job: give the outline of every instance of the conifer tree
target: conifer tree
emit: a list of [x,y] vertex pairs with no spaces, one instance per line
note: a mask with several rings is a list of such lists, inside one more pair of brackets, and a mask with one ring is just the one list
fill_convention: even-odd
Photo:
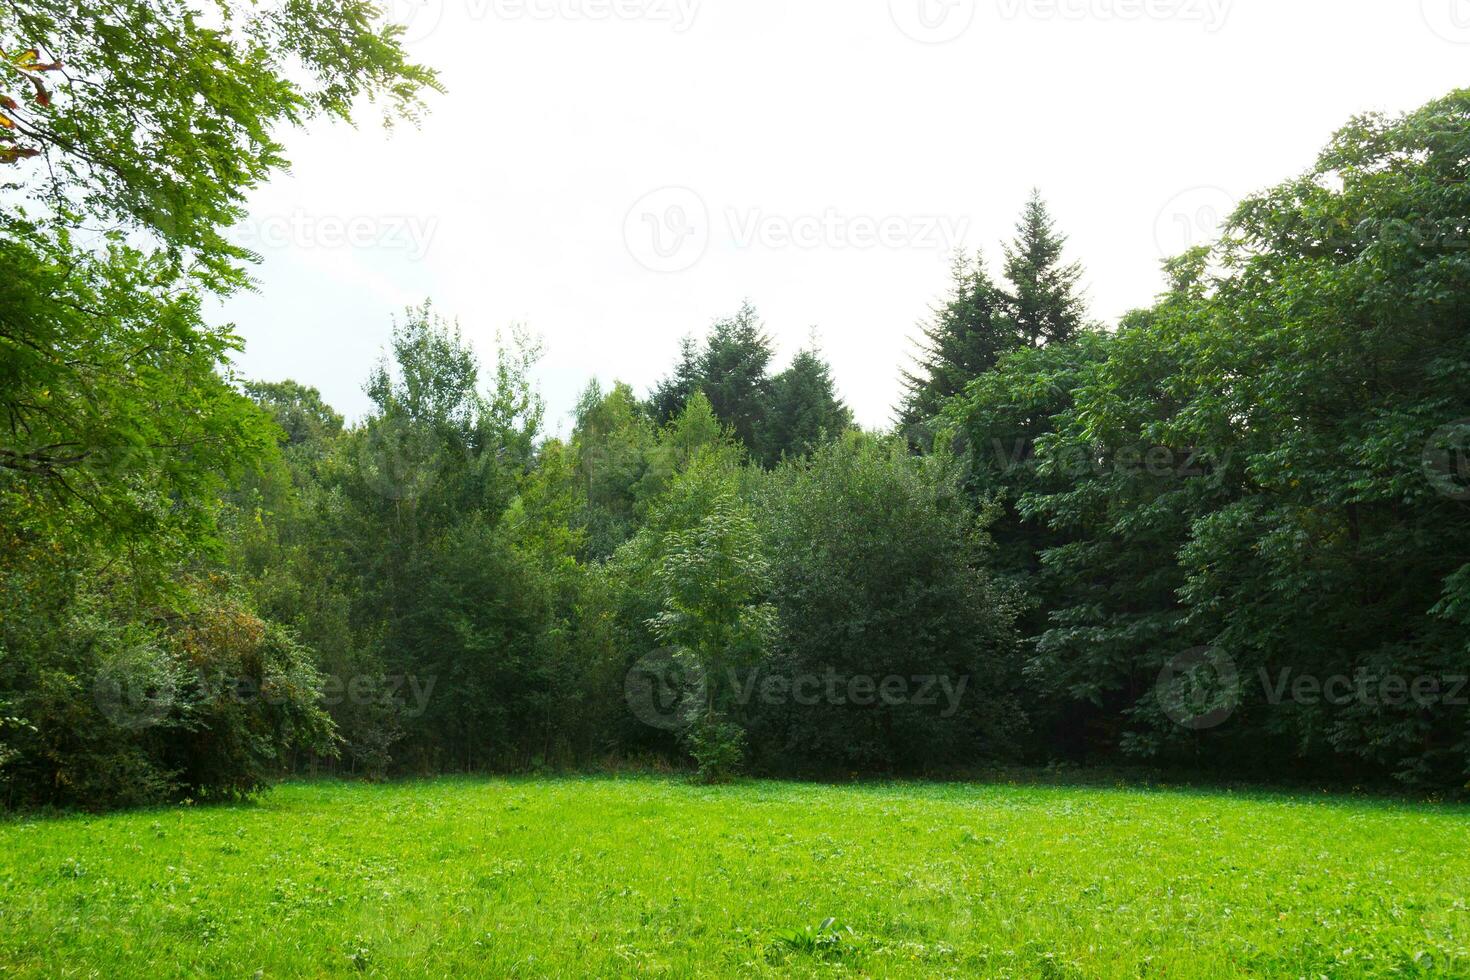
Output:
[[1004,273],[1011,287],[1006,297],[1006,307],[1020,335],[1029,346],[1068,341],[1082,327],[1085,316],[1085,304],[1077,286],[1083,272],[1079,262],[1063,264],[1062,256],[1067,238],[1058,232],[1048,209],[1038,190],[1033,192],[1016,227],[1017,238],[1004,249]]
[[926,423],[938,415],[945,401],[962,391],[971,380],[992,367],[1003,353],[1021,345],[1016,329],[1007,315],[1005,297],[990,276],[978,251],[971,259],[957,254],[952,267],[952,284],[949,298],[933,311],[932,319],[922,326],[914,370],[903,372],[904,399],[898,411],[898,421],[914,440],[927,444]]
[[708,339],[700,363],[703,390],[721,421],[732,430],[744,445],[753,451],[759,449],[768,406],[771,382],[767,372],[773,353],[773,345],[756,310],[746,301],[734,316],[715,322]]
[[761,455],[766,465],[774,465],[784,456],[803,456],[809,454],[826,439],[834,437],[852,426],[852,413],[837,394],[830,368],[814,343],[798,352],[790,366],[772,379],[769,411],[767,417]]
[[693,336],[686,336],[680,340],[680,356],[672,374],[657,384],[649,399],[648,409],[655,422],[664,424],[676,418],[683,410],[689,399],[701,387],[702,377],[698,345]]

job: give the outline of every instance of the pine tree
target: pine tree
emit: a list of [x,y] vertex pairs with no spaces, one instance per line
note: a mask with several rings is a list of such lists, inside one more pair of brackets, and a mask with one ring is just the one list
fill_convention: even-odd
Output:
[[953,262],[951,294],[944,304],[934,309],[931,320],[922,326],[914,370],[902,372],[905,394],[897,419],[913,440],[927,444],[927,423],[938,414],[945,401],[962,391],[970,381],[993,366],[1003,353],[1022,345],[1015,325],[1007,315],[1005,297],[990,277],[982,257],[978,252],[971,260],[958,254]]
[[753,451],[758,449],[768,407],[771,383],[766,371],[773,355],[773,346],[754,307],[747,301],[735,316],[718,321],[714,324],[699,362],[702,388],[722,422],[733,430],[742,443]]
[[1077,289],[1083,271],[1079,263],[1061,264],[1066,237],[1057,232],[1048,209],[1038,190],[1033,192],[1016,227],[1017,237],[1005,250],[1005,276],[1012,286],[1005,299],[1008,311],[1025,342],[1030,346],[1067,341],[1081,328],[1085,315],[1084,301]]
[[682,412],[690,397],[701,388],[703,380],[698,344],[693,336],[686,336],[680,340],[680,357],[672,374],[657,384],[649,399],[648,411],[656,423],[664,424],[675,418]]
[[777,464],[783,455],[806,456],[827,439],[833,438],[852,426],[852,413],[838,396],[829,366],[813,342],[809,347],[798,352],[791,365],[772,380],[770,403],[761,453],[762,460],[767,466]]

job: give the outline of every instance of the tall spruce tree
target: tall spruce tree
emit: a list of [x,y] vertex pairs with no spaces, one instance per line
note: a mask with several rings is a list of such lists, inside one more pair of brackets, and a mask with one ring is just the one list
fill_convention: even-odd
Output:
[[747,300],[734,316],[716,322],[709,335],[701,361],[703,389],[721,421],[732,429],[744,445],[753,451],[758,450],[767,413],[771,384],[767,371],[773,355],[773,346],[755,309]]
[[1012,288],[1006,296],[1006,307],[1021,337],[1031,346],[1070,340],[1084,323],[1085,303],[1077,287],[1083,271],[1079,262],[1064,264],[1061,259],[1067,238],[1056,230],[1053,219],[1038,190],[1033,192],[1016,227],[1017,238],[1004,249],[1004,273]]
[[670,376],[658,382],[651,394],[648,404],[648,412],[658,424],[668,423],[681,414],[689,399],[702,385],[701,357],[697,341],[692,335],[681,338],[679,360]]
[[915,370],[902,372],[905,395],[896,417],[912,442],[928,445],[928,425],[948,399],[962,391],[970,381],[993,366],[1002,354],[1021,345],[1021,338],[1007,314],[1006,297],[989,276],[981,253],[969,257],[956,255],[952,268],[952,285],[948,300],[934,309],[930,321],[922,326],[914,358]]
[[814,343],[798,352],[790,366],[772,379],[770,401],[760,455],[766,465],[775,465],[784,456],[806,456],[827,439],[838,435],[852,426],[852,412],[837,395],[830,368]]

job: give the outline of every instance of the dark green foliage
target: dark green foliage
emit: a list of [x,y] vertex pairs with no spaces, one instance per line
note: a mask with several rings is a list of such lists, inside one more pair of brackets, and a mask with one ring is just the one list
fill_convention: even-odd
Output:
[[715,322],[701,348],[692,337],[682,341],[680,359],[672,375],[657,385],[650,398],[647,411],[661,425],[681,415],[695,392],[705,395],[722,425],[726,426],[757,461],[772,467],[785,455],[804,455],[827,437],[834,437],[852,426],[851,414],[837,393],[830,369],[814,346],[799,351],[789,367],[773,377],[769,372],[774,349],[754,307],[747,301],[736,315]]
[[630,386],[618,383],[607,394],[593,381],[579,400],[571,449],[575,459],[576,478],[585,502],[578,521],[586,536],[586,556],[597,559],[607,558],[635,532],[647,495],[647,483],[658,481],[653,454],[656,437],[653,425],[644,414]]
[[767,423],[771,384],[767,371],[773,353],[772,344],[754,308],[747,301],[734,316],[717,321],[708,336],[700,362],[700,388],[709,399],[716,414],[745,446],[753,448],[761,445],[761,435]]
[[961,393],[969,382],[994,366],[1003,354],[1021,345],[1021,340],[1007,312],[1005,296],[991,280],[981,255],[977,254],[969,262],[957,255],[953,266],[951,292],[946,302],[934,310],[930,321],[922,326],[914,370],[901,372],[905,395],[896,421],[915,444],[927,446],[932,442],[931,423],[948,400]]
[[[975,384],[947,415],[970,440],[976,494],[1001,493],[1014,504],[1009,535],[1020,545],[1010,564],[1027,574],[1046,618],[1027,669],[1038,690],[1060,698],[1061,713],[1087,725],[1092,752],[1126,751],[1204,765],[1265,769],[1307,760],[1319,771],[1394,776],[1416,784],[1457,785],[1470,771],[1466,705],[1452,698],[1470,662],[1465,618],[1470,519],[1458,492],[1465,484],[1455,420],[1470,417],[1467,236],[1470,94],[1458,93],[1399,120],[1365,116],[1339,133],[1312,173],[1244,202],[1218,248],[1189,254],[1170,264],[1172,288],[1155,308],[1130,317],[1107,344],[1087,339],[1014,358]],[[1173,658],[1202,646],[1238,673],[1228,718],[1198,727],[1167,715],[1155,685]],[[994,466],[982,457],[978,440],[995,433],[1019,447],[1016,466]],[[1074,362],[1060,385],[1041,361]],[[1027,550],[1042,566],[1026,571]]]
[[657,385],[651,396],[649,410],[654,420],[659,424],[670,422],[682,412],[689,399],[703,387],[704,369],[698,343],[692,336],[685,336],[680,343],[680,356],[672,374]]
[[308,652],[284,629],[259,620],[220,579],[181,579],[176,589],[141,606],[129,595],[127,575],[52,556],[43,567],[32,549],[22,548],[15,567],[0,582],[0,598],[13,613],[0,624],[0,644],[9,654],[0,664],[0,689],[11,691],[10,708],[26,721],[8,727],[12,757],[0,773],[0,796],[9,805],[107,806],[193,799],[234,798],[248,794],[291,767],[298,752],[335,753],[333,726],[319,704],[321,680]]
[[852,413],[837,395],[829,367],[813,347],[799,351],[790,366],[772,379],[766,424],[762,437],[762,459],[767,466],[775,465],[784,456],[806,456],[829,440],[839,437],[853,426]]
[[1016,227],[1017,238],[1004,248],[1004,270],[1009,290],[994,284],[979,253],[967,261],[962,255],[955,258],[950,296],[922,328],[913,371],[903,371],[904,398],[895,420],[912,445],[925,449],[932,447],[936,421],[946,404],[976,379],[993,368],[1009,351],[1071,340],[1082,329],[1086,306],[1077,288],[1081,275],[1080,263],[1062,264],[1064,242],[1038,192],[1032,194]]
[[761,760],[771,767],[910,772],[1004,755],[1025,718],[1014,695],[1014,603],[1008,591],[987,573],[988,543],[957,482],[952,462],[941,457],[913,458],[901,442],[854,435],[821,448],[808,460],[790,460],[761,482],[755,498],[763,519],[779,626],[778,643],[761,673],[807,687],[805,700],[796,693],[750,707],[753,737]]
[[1018,335],[1030,346],[1069,340],[1083,325],[1085,307],[1077,288],[1083,272],[1079,263],[1063,264],[1062,257],[1066,239],[1055,228],[1054,222],[1039,192],[1033,192],[1016,227],[1016,239],[1004,249],[1004,271],[1011,288],[1006,297],[1006,307]]

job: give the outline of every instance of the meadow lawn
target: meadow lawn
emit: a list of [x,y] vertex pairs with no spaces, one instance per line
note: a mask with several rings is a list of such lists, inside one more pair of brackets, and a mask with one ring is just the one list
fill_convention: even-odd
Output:
[[753,781],[709,789],[672,778],[446,779],[385,785],[321,782],[285,784],[251,804],[0,821],[0,976],[503,976],[827,974],[1027,977],[1470,976],[1470,808],[1335,797],[979,784],[876,783],[839,786]]

